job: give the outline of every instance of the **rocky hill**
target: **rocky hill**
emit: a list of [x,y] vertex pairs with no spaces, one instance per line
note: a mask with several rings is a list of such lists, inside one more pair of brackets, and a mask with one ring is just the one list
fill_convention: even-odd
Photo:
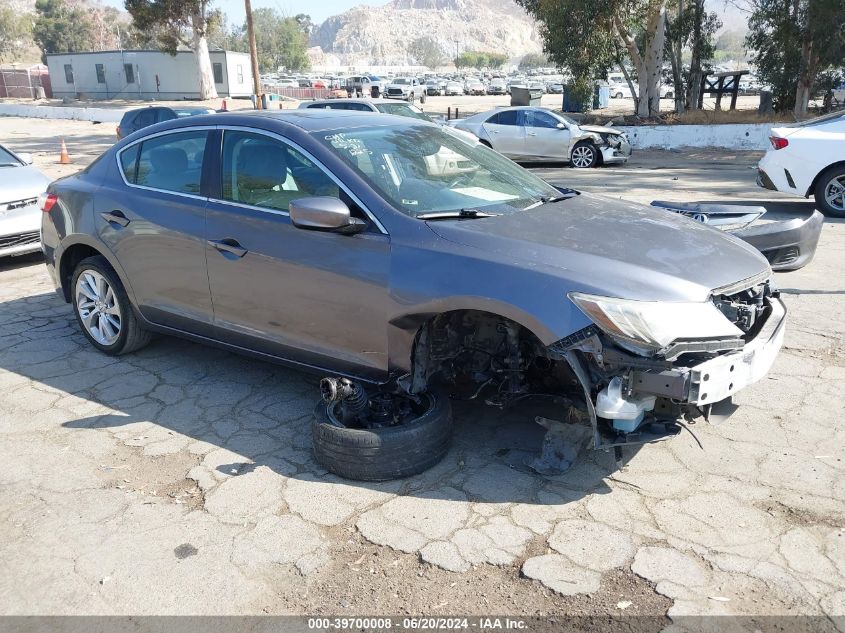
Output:
[[512,0],[395,0],[382,7],[360,6],[327,19],[312,34],[311,45],[339,59],[343,64],[358,65],[404,65],[412,61],[407,52],[408,44],[421,35],[431,37],[439,43],[446,58],[453,59],[457,50],[500,52],[516,57],[532,52],[541,52],[542,46],[534,21]]

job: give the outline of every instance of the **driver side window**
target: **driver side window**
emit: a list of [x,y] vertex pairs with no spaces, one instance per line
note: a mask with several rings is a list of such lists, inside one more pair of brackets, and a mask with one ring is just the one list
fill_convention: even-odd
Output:
[[291,201],[299,198],[315,196],[339,197],[339,188],[324,171],[296,149],[274,138],[258,134],[228,130],[224,132],[222,171],[222,196],[223,200],[276,210],[287,211]]
[[557,128],[558,121],[551,115],[546,112],[535,110],[528,110],[524,111],[526,123],[526,127],[545,128]]

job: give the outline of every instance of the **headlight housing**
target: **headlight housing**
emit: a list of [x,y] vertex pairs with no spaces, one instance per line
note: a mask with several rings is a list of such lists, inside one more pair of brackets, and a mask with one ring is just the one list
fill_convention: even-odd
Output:
[[704,340],[735,339],[743,336],[743,332],[726,318],[713,303],[642,301],[621,299],[573,292],[567,296],[603,331],[625,347],[639,353],[655,353],[680,340]]

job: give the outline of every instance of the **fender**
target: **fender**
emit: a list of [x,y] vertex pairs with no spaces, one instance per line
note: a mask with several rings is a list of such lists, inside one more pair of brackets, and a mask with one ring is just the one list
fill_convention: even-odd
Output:
[[90,247],[104,256],[117,274],[127,293],[133,307],[137,305],[135,295],[127,275],[114,254],[104,242],[97,240],[91,235],[76,233],[65,237],[55,251],[55,257],[57,276],[65,300],[70,302],[70,288],[65,286],[65,279],[61,276],[63,258],[68,250],[75,246],[82,245]]

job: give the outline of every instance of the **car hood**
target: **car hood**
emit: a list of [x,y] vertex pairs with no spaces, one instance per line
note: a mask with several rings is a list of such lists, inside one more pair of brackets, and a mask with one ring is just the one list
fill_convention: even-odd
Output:
[[677,214],[633,203],[583,193],[575,197],[522,212],[483,219],[429,222],[430,228],[443,239],[483,251],[483,257],[536,269],[566,280],[563,291],[579,291],[634,300],[705,301],[711,291],[770,271],[767,261],[753,247],[738,239]]
[[35,197],[46,190],[50,180],[32,165],[17,167],[0,167],[0,203],[20,200]]
[[609,127],[593,125],[578,125],[579,129],[583,131],[596,133],[603,134],[621,134],[624,132],[618,129]]

